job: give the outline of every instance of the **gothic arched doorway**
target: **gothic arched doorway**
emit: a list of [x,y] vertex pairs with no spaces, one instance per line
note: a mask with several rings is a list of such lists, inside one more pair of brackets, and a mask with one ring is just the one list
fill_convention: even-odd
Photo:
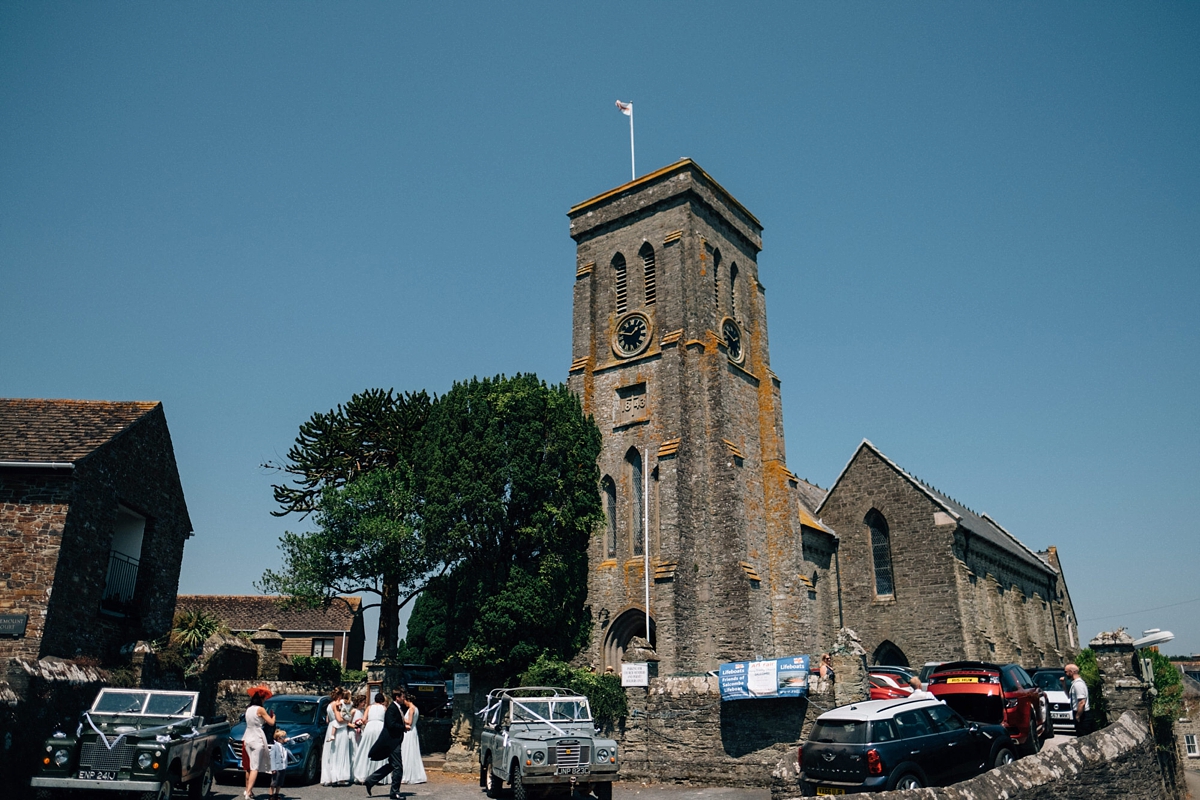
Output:
[[649,636],[646,632],[646,614],[644,610],[631,607],[619,615],[609,625],[605,635],[602,649],[603,659],[603,668],[611,667],[619,674],[623,656],[631,641],[635,637],[647,638],[652,648],[656,649],[656,622],[651,616]]
[[890,641],[884,641],[875,650],[873,656],[873,664],[883,666],[893,666],[910,667],[908,659],[899,647]]

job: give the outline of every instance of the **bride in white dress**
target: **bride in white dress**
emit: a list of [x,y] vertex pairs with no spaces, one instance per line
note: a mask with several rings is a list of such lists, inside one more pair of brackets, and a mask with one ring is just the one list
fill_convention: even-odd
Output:
[[342,700],[344,696],[342,688],[335,688],[331,694],[331,700],[326,711],[328,724],[322,756],[321,785],[347,784],[352,780],[351,761],[351,735],[349,727],[349,715],[344,713]]
[[402,745],[403,772],[402,783],[407,784],[414,784],[425,783],[427,779],[421,756],[417,726],[419,712],[416,705],[406,695],[405,699],[408,709],[405,714],[405,720],[407,728]]
[[[373,772],[385,764],[386,760],[373,761],[369,759],[369,751],[378,739],[383,729],[384,719],[386,711],[386,699],[383,694],[379,693],[375,697],[375,702],[368,707],[360,741],[354,755],[352,768],[353,778],[356,783],[364,783]],[[378,785],[390,785],[392,776],[388,775]]]

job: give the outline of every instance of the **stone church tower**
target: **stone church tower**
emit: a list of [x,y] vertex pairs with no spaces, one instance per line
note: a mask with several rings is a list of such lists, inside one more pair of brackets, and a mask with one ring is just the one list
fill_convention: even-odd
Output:
[[763,228],[752,214],[691,160],[685,159],[573,207],[568,214],[577,252],[573,326],[573,355],[568,384],[601,428],[604,443],[599,462],[607,524],[590,551],[589,597],[595,624],[590,661],[617,669],[632,638],[646,636],[646,560],[649,564],[650,638],[663,674],[705,672],[729,660],[811,653],[831,634],[823,620],[837,620],[835,580],[828,580],[835,539],[804,503],[805,484],[786,468],[779,378],[770,370],[764,290],[756,261]]

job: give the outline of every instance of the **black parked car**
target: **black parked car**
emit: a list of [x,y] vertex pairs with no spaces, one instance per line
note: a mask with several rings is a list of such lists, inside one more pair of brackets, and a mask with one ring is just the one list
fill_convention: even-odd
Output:
[[436,667],[429,665],[403,664],[402,683],[408,691],[410,698],[417,707],[421,716],[427,719],[447,715],[448,699],[446,688],[446,680],[442,672]]
[[969,722],[939,700],[904,700],[866,701],[838,708],[821,715],[798,753],[801,794],[808,796],[884,791],[956,783],[1015,760],[1015,746],[1002,725],[986,725]]

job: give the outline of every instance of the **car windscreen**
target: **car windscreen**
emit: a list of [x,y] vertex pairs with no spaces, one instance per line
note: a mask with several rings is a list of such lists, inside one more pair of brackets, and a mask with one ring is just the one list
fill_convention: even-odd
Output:
[[1039,672],[1032,676],[1034,683],[1039,687],[1047,691],[1057,691],[1062,692],[1066,691],[1063,684],[1065,673],[1045,672]]
[[118,692],[102,691],[93,707],[93,711],[98,713],[121,714],[140,714],[148,693],[144,692]]
[[144,713],[148,715],[165,716],[190,716],[192,711],[195,700],[194,696],[169,693],[152,692],[146,705]]
[[512,704],[512,717],[514,722],[537,722],[541,721],[562,722],[588,721],[592,718],[586,700],[513,699]]
[[406,680],[410,683],[430,683],[443,684],[445,680],[439,671],[433,668],[405,668],[405,672]]
[[266,709],[275,715],[277,725],[294,724],[310,724],[314,722],[319,705],[319,700],[280,700],[278,701],[269,701],[263,705]]
[[867,744],[867,722],[863,721],[843,720],[819,720],[814,726],[810,736],[810,741],[824,743],[857,744]]

